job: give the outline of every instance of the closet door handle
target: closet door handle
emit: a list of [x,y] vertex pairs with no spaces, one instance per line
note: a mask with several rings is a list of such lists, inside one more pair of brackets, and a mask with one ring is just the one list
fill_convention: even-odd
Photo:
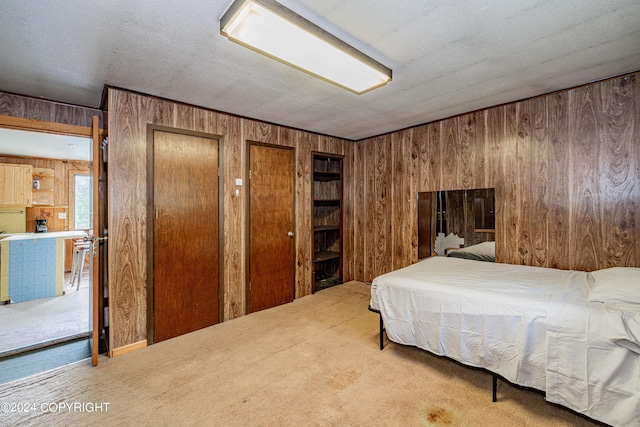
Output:
[[288,237],[293,238],[294,236],[294,232],[290,231],[287,233]]

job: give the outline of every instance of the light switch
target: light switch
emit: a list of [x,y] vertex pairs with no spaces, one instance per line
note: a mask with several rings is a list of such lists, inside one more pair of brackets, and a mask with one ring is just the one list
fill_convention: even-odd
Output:
[[67,216],[66,212],[59,212],[58,215],[58,219],[66,219]]
[[235,183],[236,181],[236,186],[242,186],[242,179],[240,178],[236,178]]

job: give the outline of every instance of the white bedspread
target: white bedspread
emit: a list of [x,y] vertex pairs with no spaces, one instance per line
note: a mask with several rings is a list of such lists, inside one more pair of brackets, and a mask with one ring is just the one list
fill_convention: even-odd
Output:
[[566,406],[591,417],[615,425],[640,425],[640,356],[609,340],[603,304],[586,302],[590,274],[582,272],[482,262],[455,258],[432,257],[405,268],[377,277],[372,284],[371,307],[380,310],[389,339],[397,343],[416,346],[440,355],[446,356],[468,365],[485,368],[502,376],[513,383],[546,391],[548,400]]

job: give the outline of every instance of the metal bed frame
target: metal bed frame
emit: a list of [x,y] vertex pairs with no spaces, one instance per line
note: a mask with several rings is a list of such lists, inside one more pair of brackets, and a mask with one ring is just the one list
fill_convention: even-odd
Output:
[[[385,331],[383,319],[380,311],[371,307],[369,304],[368,309],[370,311],[379,314],[379,326],[380,346],[380,350],[384,350],[384,333]],[[490,371],[483,369],[484,370],[492,375],[492,402],[497,402],[497,385],[498,375]]]

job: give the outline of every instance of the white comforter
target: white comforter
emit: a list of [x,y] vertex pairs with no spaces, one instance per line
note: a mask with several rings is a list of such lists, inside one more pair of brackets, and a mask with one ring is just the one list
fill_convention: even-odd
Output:
[[485,368],[500,375],[514,383],[546,391],[547,400],[561,404],[593,418],[614,425],[640,425],[640,355],[609,340],[603,303],[587,303],[586,295],[589,287],[589,273],[582,272],[482,262],[455,258],[432,257],[400,270],[377,277],[372,284],[371,306],[381,312],[387,334],[393,342],[416,346],[440,355],[444,355],[468,365]]

